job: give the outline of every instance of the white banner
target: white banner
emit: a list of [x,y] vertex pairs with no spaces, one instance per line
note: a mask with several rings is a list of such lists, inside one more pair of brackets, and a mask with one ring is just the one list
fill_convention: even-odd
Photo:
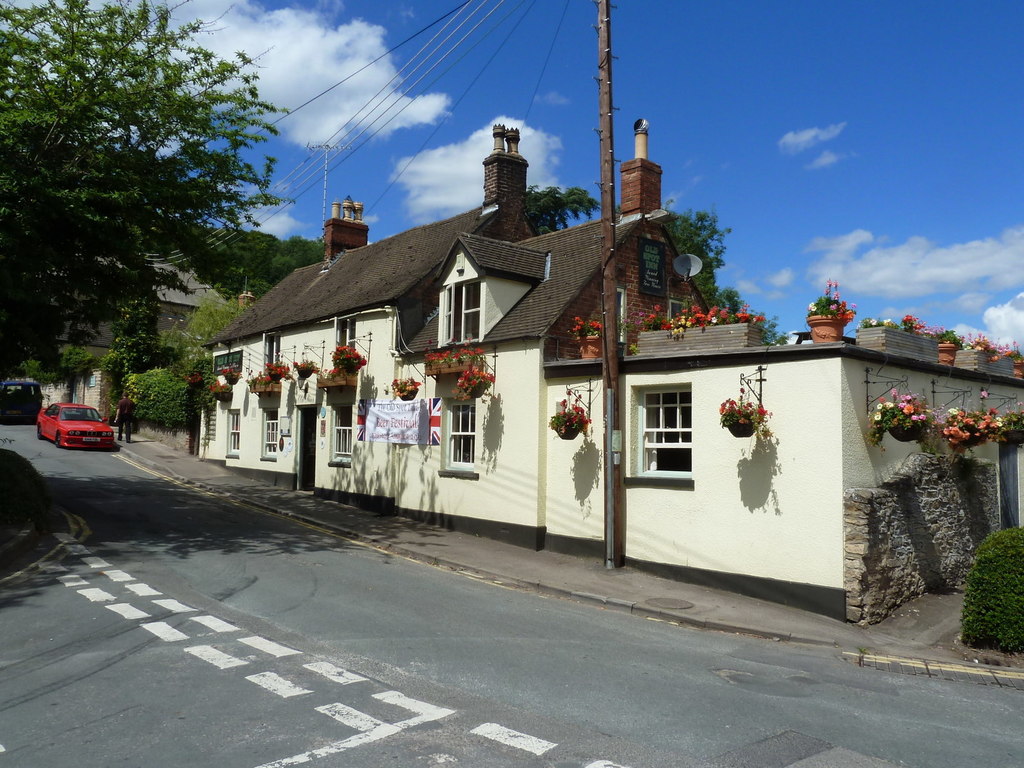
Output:
[[432,421],[437,421],[437,431],[439,431],[439,417],[432,420],[434,400],[440,408],[440,399],[418,399],[411,401],[389,400],[360,400],[358,408],[358,424],[357,437],[360,441],[393,443],[398,444],[432,444]]

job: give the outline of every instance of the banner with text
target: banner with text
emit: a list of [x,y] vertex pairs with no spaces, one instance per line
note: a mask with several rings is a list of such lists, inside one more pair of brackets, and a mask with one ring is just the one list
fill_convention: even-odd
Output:
[[442,398],[409,400],[387,399],[359,400],[357,415],[357,439],[361,441],[403,444],[440,445]]

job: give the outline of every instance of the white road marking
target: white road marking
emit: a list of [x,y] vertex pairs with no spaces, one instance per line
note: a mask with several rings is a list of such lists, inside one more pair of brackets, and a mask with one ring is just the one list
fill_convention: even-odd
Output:
[[404,729],[428,722],[441,719],[455,713],[455,710],[440,707],[410,698],[396,691],[388,691],[374,694],[374,698],[409,710],[416,713],[415,717],[395,723],[397,727]]
[[116,598],[111,594],[99,588],[90,588],[80,590],[77,592],[91,601],[95,602],[112,601]]
[[65,575],[58,577],[58,580],[67,587],[79,587],[88,585],[88,581],[78,575]]
[[174,613],[180,613],[193,612],[197,610],[176,600],[170,599],[161,599],[159,600],[154,600],[153,603]]
[[134,580],[132,576],[121,570],[114,569],[103,571],[103,573],[114,582],[125,582]]
[[68,571],[68,568],[62,565],[54,563],[46,563],[40,566],[40,570],[47,572],[64,572]]
[[164,641],[171,642],[188,639],[188,636],[167,624],[166,622],[152,622],[139,625]]
[[6,751],[2,744],[1,746],[0,744],[0,753],[2,753]]
[[613,763],[609,761],[601,760],[589,764],[583,768],[629,768],[626,766],[622,766],[618,764]]
[[111,564],[99,557],[83,557],[82,562],[88,566],[95,569],[110,568]]
[[208,645],[187,647],[184,651],[221,669],[225,669],[248,664],[248,661],[231,656]]
[[299,654],[302,652],[295,650],[258,636],[245,637],[238,640],[256,649],[277,657]]
[[76,541],[75,537],[69,533],[65,532],[58,532],[53,534],[54,538],[60,541],[65,543],[69,542]]
[[365,681],[366,678],[336,666],[329,662],[316,662],[303,665],[306,669],[320,674],[334,682],[344,685]]
[[67,551],[72,554],[81,556],[91,554],[91,550],[79,543],[66,544]]
[[221,633],[240,631],[240,628],[214,616],[205,615],[203,616],[191,617],[191,620],[201,624],[214,631]]
[[149,614],[127,603],[121,603],[104,606],[107,608],[127,619],[134,619],[149,618]]
[[539,756],[558,745],[550,742],[509,729],[495,723],[485,723],[471,730],[470,732],[512,747],[526,751]]
[[312,693],[311,690],[305,689],[272,672],[265,672],[246,676],[246,679],[283,698],[287,698]]
[[138,596],[156,596],[162,594],[162,593],[154,589],[147,584],[142,583],[126,584],[126,588]]
[[371,716],[340,703],[331,704],[314,708],[320,712],[360,732],[343,740],[326,745],[320,748],[262,765],[257,768],[284,768],[309,762],[313,759],[340,753],[355,747],[374,742],[398,733],[405,728],[452,714],[455,710],[448,710],[409,698],[395,691],[389,691],[374,695],[379,699],[413,711],[418,716],[393,724],[386,723]]

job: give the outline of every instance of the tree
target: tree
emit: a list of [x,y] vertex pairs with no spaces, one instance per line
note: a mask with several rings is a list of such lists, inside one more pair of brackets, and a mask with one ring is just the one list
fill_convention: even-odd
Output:
[[199,21],[176,27],[167,6],[124,2],[95,6],[87,0],[47,0],[27,8],[0,4],[0,93],[5,94],[0,123],[0,371],[29,358],[53,361],[61,339],[83,344],[101,321],[114,318],[119,300],[152,296],[158,287],[181,287],[169,264],[194,272],[201,280],[215,281],[224,252],[212,246],[210,228],[236,229],[253,220],[253,211],[277,201],[269,192],[272,159],[256,168],[244,156],[275,129],[264,119],[274,108],[259,99],[253,62],[242,54],[223,61],[193,42],[204,26]]
[[600,208],[600,204],[583,189],[578,187],[571,187],[563,191],[557,187],[550,186],[542,190],[532,184],[527,190],[525,201],[527,219],[540,235],[569,227],[569,221],[588,217]]
[[252,292],[257,299],[297,268],[320,262],[324,257],[324,246],[322,241],[293,236],[283,241],[269,234],[255,231],[246,231],[229,238],[223,247],[230,266],[214,285],[224,298],[235,299],[244,289]]
[[[703,268],[693,279],[705,300],[711,306],[725,307],[734,312],[746,305],[736,288],[718,286],[717,272],[725,266],[725,249],[724,238],[733,230],[719,227],[717,212],[711,211],[696,211],[688,209],[681,213],[675,214],[666,227],[678,252],[696,255],[703,261]],[[773,317],[765,321],[762,337],[766,344],[781,344],[786,342],[786,335],[778,331],[777,318]]]

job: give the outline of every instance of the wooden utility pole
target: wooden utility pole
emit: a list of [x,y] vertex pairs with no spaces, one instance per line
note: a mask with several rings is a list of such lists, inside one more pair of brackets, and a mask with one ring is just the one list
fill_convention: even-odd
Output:
[[605,475],[605,533],[606,567],[614,568],[624,566],[624,524],[621,470],[621,429],[619,400],[618,315],[617,296],[618,274],[615,245],[615,204],[612,77],[611,8],[610,0],[598,0],[598,55],[601,215],[603,283],[602,298],[603,322],[603,345],[602,364],[605,399],[604,471]]

